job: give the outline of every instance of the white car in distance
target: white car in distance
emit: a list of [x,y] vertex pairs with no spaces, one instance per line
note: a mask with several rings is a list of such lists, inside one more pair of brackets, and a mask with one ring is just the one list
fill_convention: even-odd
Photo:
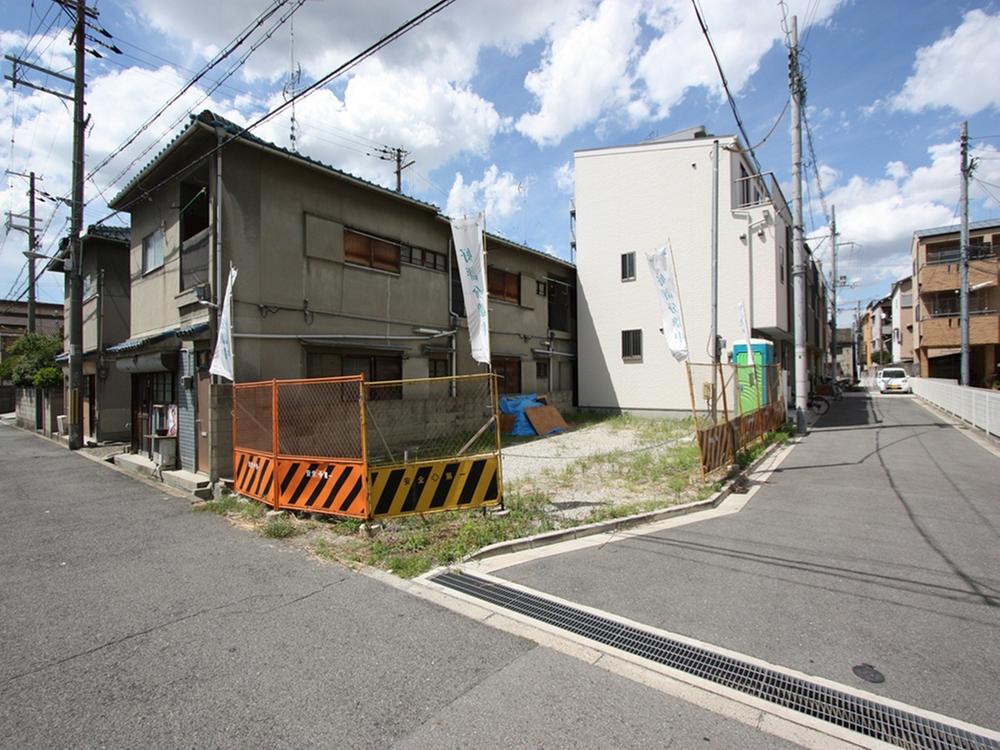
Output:
[[901,368],[884,368],[878,375],[876,380],[880,393],[884,394],[892,392],[895,393],[910,393],[912,392],[906,371]]

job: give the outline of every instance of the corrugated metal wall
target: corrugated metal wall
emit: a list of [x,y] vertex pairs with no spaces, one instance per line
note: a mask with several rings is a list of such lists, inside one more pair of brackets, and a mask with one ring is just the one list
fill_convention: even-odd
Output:
[[196,396],[198,390],[194,387],[188,388],[184,387],[184,377],[192,377],[192,382],[196,382],[196,356],[194,351],[189,349],[183,349],[179,359],[180,381],[178,385],[178,440],[181,468],[192,472],[196,471],[197,466],[196,459]]

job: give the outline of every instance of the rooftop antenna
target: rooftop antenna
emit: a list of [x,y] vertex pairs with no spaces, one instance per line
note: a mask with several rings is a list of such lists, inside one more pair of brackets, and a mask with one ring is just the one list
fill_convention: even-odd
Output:
[[294,47],[294,15],[289,19],[290,37],[290,66],[288,78],[282,89],[282,94],[285,101],[292,100],[290,125],[290,144],[292,152],[297,152],[296,141],[297,136],[296,131],[295,96],[300,92],[301,74],[301,65],[296,62]]

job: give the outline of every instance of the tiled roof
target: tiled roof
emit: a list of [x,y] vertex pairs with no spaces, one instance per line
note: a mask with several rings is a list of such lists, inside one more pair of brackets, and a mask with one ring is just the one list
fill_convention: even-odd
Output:
[[440,209],[435,205],[394,191],[370,181],[320,161],[283,147],[245,131],[243,127],[208,110],[204,110],[196,116],[192,116],[191,122],[146,165],[140,171],[109,203],[113,206],[120,201],[122,197],[135,187],[140,178],[193,128],[200,124],[214,128],[220,128],[230,135],[283,155],[321,168],[341,177],[361,184],[369,188],[386,194],[394,198],[417,204],[438,213]]
[[[961,228],[958,223],[953,225],[918,230],[914,232],[914,237],[921,238],[939,235],[951,234],[960,232]],[[994,227],[1000,228],[1000,218],[969,222],[969,229],[972,230],[986,229]]]

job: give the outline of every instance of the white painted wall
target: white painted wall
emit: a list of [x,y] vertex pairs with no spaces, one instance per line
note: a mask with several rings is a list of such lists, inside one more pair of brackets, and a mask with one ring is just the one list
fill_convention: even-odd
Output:
[[[660,331],[661,320],[645,254],[668,241],[672,242],[692,362],[709,362],[708,343],[710,324],[710,222],[713,137],[670,143],[661,143],[577,152],[575,157],[578,294],[578,336],[580,405],[584,407],[613,407],[631,410],[691,410],[686,368],[669,354]],[[719,333],[731,344],[744,337],[737,322],[736,305],[741,299],[748,310],[753,297],[753,327],[787,330],[786,289],[779,282],[779,246],[784,252],[785,224],[772,206],[732,211],[734,193],[732,173],[738,174],[739,155],[724,148],[737,145],[734,137],[720,137],[719,214]],[[628,329],[643,330],[643,361],[624,362],[621,355],[621,331]],[[636,251],[636,281],[622,282],[620,275],[621,253]],[[752,234],[752,259],[746,226],[763,218],[765,207],[773,218],[764,228],[764,237]],[[700,381],[694,384],[700,401]]]

